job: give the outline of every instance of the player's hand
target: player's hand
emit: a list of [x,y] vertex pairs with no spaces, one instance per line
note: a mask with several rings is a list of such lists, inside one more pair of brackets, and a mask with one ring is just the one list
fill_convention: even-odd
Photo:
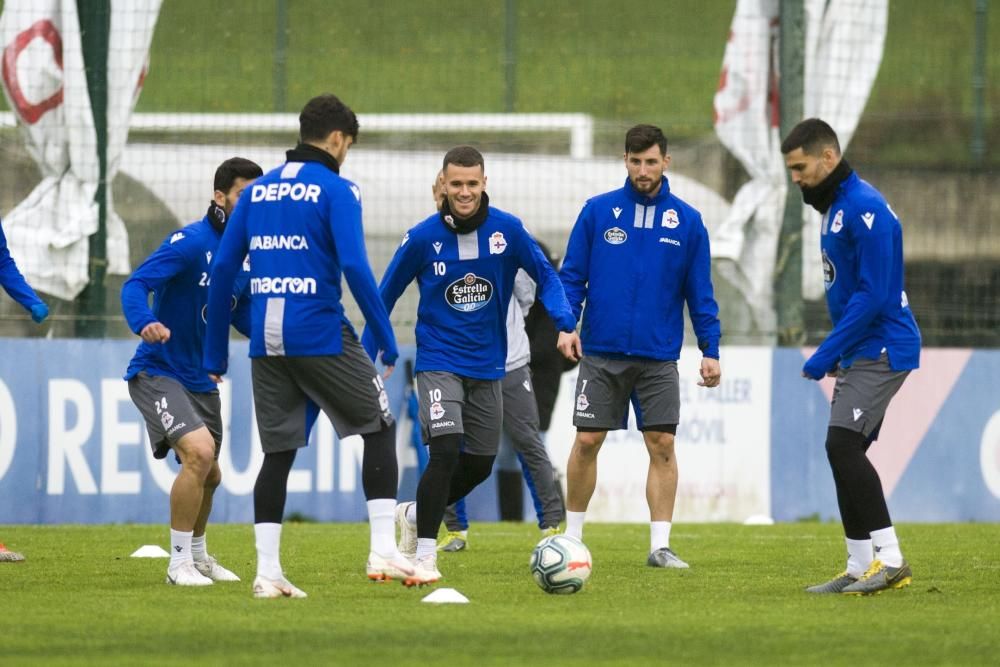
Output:
[[43,302],[31,305],[30,311],[31,319],[36,323],[40,323],[44,321],[49,314],[49,307]]
[[211,381],[216,384],[220,384],[224,382],[223,377],[219,375],[213,373],[209,373],[208,376]]
[[719,386],[721,379],[721,368],[719,360],[708,357],[703,357],[701,362],[700,373],[702,379],[697,385],[710,388]]
[[580,338],[577,332],[560,332],[558,338],[557,345],[557,349],[568,359],[575,362],[580,360],[583,356],[582,345]]
[[386,380],[390,377],[393,372],[395,366],[393,365],[389,365],[387,366],[386,366],[382,376],[384,380]]
[[170,338],[170,330],[160,322],[152,322],[144,327],[140,333],[141,338],[146,342],[151,344],[160,343],[166,343]]

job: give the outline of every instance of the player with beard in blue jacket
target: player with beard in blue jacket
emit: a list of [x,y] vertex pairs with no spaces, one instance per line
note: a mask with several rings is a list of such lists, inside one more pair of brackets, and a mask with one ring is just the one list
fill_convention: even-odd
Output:
[[[220,398],[215,384],[201,366],[210,268],[228,218],[244,189],[263,172],[258,165],[244,158],[232,158],[222,163],[215,172],[213,199],[204,218],[170,234],[160,247],[137,268],[121,289],[122,310],[132,331],[142,338],[125,374],[132,400],[145,419],[155,459],[164,458],[171,448],[182,465],[171,489],[171,558],[167,572],[167,583],[184,586],[205,586],[217,581],[238,581],[239,577],[220,565],[207,553],[205,534],[215,490],[222,480],[218,460],[223,431]],[[247,301],[242,293],[245,279],[231,292],[232,322],[241,333],[249,334]]]
[[[636,406],[636,416],[650,459],[646,490],[650,513],[651,549],[646,563],[651,567],[688,568],[671,549],[669,540],[678,479],[674,448],[680,401],[677,363],[681,350],[685,302],[702,352],[699,386],[716,387],[720,383],[719,344],[721,332],[711,278],[709,237],[699,212],[673,194],[664,173],[670,162],[666,138],[658,127],[640,124],[626,133],[624,161],[629,176],[622,188],[594,197],[585,204],[572,231],[560,274],[576,318],[583,312],[581,336],[584,354],[579,368],[573,421],[577,431],[567,467],[566,533],[581,540],[586,510],[596,487],[597,457],[608,431],[625,427],[629,400]],[[558,348],[569,357],[572,342],[560,335]]]
[[368,262],[364,239],[360,188],[338,172],[360,131],[355,113],[333,94],[313,97],[300,112],[300,143],[286,154],[288,161],[257,180],[236,208],[219,247],[211,278],[204,367],[219,382],[228,362],[227,299],[245,255],[249,252],[251,313],[250,351],[254,401],[264,460],[254,487],[255,535],[258,561],[253,593],[256,598],[305,597],[305,593],[285,579],[279,556],[281,529],[287,493],[287,480],[298,449],[305,446],[320,408],[329,417],[340,438],[360,434],[364,441],[362,480],[369,514],[370,548],[365,570],[370,580],[400,579],[412,574],[413,567],[397,550],[393,520],[398,482],[394,422],[382,379],[362,348],[341,303],[341,277],[346,280],[382,352],[390,373],[398,354],[394,335]]
[[[571,343],[579,344],[571,311],[556,272],[518,218],[489,205],[483,156],[471,146],[459,146],[447,152],[442,163],[446,197],[440,210],[408,231],[386,270],[379,289],[389,313],[410,282],[417,280],[420,294],[415,331],[417,349],[415,368],[424,440],[429,446],[429,462],[418,483],[416,503],[402,503],[396,509],[396,522],[401,531],[400,550],[415,555],[415,574],[405,582],[412,586],[432,583],[442,578],[437,566],[436,539],[446,506],[464,497],[490,475],[499,444],[503,408],[501,383],[507,358],[506,320],[517,270],[523,268],[537,284],[538,296]],[[363,339],[371,357],[380,347],[370,328]]]
[[880,192],[859,177],[842,157],[838,136],[829,124],[815,117],[798,123],[780,146],[793,181],[800,187],[804,201],[822,214],[821,247],[827,305],[834,327],[805,364],[801,375],[816,381],[828,375],[836,378],[825,447],[835,482],[848,554],[846,571],[830,580],[805,589],[812,593],[869,594],[910,585],[912,572],[903,556],[889,513],[879,475],[865,453],[877,438],[888,406],[911,370],[919,366],[921,337],[904,288],[902,228],[897,216]]

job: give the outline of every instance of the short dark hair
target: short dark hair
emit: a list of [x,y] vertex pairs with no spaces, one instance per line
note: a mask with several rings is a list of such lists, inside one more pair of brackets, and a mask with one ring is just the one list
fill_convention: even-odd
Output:
[[818,118],[809,118],[798,123],[789,133],[781,143],[781,152],[786,155],[800,147],[806,155],[817,156],[827,147],[832,147],[839,156],[841,150],[837,134],[829,124]]
[[308,101],[302,110],[299,117],[300,125],[300,140],[304,142],[325,140],[333,131],[340,131],[349,136],[356,142],[359,129],[359,125],[356,114],[335,95],[327,93],[315,97]]
[[625,143],[625,153],[639,153],[647,150],[654,145],[658,146],[662,155],[666,155],[667,151],[668,143],[667,139],[662,130],[658,127],[646,124],[643,124],[632,127],[626,134]]
[[453,164],[459,166],[470,167],[479,166],[485,169],[483,156],[476,148],[466,145],[462,145],[451,149],[445,154],[442,165],[442,171],[446,169],[449,164]]
[[229,192],[237,178],[252,180],[263,175],[262,167],[248,159],[240,157],[233,157],[220,164],[215,173],[214,180],[214,190],[225,193]]

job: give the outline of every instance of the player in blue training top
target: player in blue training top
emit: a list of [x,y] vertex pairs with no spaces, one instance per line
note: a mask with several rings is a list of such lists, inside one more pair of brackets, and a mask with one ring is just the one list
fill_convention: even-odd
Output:
[[[483,156],[473,147],[461,146],[450,150],[442,160],[446,197],[440,210],[408,231],[383,276],[380,291],[389,313],[408,285],[416,278],[420,292],[415,332],[417,348],[415,367],[422,425],[430,460],[419,482],[416,503],[403,503],[397,507],[396,518],[401,530],[400,550],[415,555],[415,574],[406,580],[409,585],[433,583],[441,578],[436,559],[436,537],[446,506],[465,496],[490,474],[499,443],[502,409],[501,379],[504,375],[507,350],[505,323],[517,269],[524,268],[537,284],[540,299],[569,339],[575,338],[575,324],[558,276],[518,218],[489,205]],[[371,356],[381,347],[369,328],[363,341]]]
[[[666,137],[658,127],[638,124],[626,133],[624,160],[628,175],[623,187],[587,200],[571,233],[561,273],[567,296],[577,318],[586,300],[581,333],[584,354],[579,369],[573,422],[577,432],[567,466],[567,534],[582,539],[585,513],[596,486],[597,457],[608,430],[624,428],[631,397],[650,459],[646,490],[650,513],[651,549],[646,563],[651,567],[688,568],[670,548],[669,540],[678,480],[674,446],[680,403],[677,363],[681,350],[685,301],[702,354],[699,386],[716,387],[720,380],[718,307],[713,295],[708,234],[699,212],[673,194],[664,173],[670,162]],[[570,342],[560,337],[558,347],[569,357]]]
[[411,576],[414,568],[397,550],[393,520],[398,479],[394,424],[383,382],[361,346],[340,302],[342,272],[390,368],[398,356],[395,339],[369,264],[364,241],[360,189],[338,173],[359,131],[354,112],[331,93],[312,98],[300,112],[300,144],[287,153],[287,162],[260,178],[236,207],[213,264],[204,366],[218,381],[226,370],[228,357],[227,319],[231,287],[245,256],[249,252],[251,307],[250,353],[256,414],[264,458],[254,489],[255,533],[258,559],[253,591],[255,598],[305,597],[305,593],[286,580],[278,556],[288,477],[298,449],[307,445],[309,433],[320,408],[328,415],[341,438],[359,433],[365,441],[361,475],[368,506],[371,534],[367,573],[372,580]]
[[908,585],[913,575],[901,552],[877,472],[865,454],[877,437],[888,405],[911,370],[919,366],[921,336],[904,291],[902,229],[899,220],[882,195],[859,177],[842,157],[838,137],[827,123],[814,117],[800,122],[780,145],[793,181],[800,187],[804,201],[822,214],[821,246],[827,304],[834,327],[804,366],[802,376],[816,381],[827,375],[836,377],[826,442],[827,454],[833,473],[848,552],[846,571],[831,580],[805,589],[813,593],[867,594]]
[[[239,581],[237,576],[217,563],[207,552],[205,534],[215,490],[222,480],[217,460],[222,443],[223,430],[219,392],[201,365],[210,267],[229,215],[244,189],[263,172],[257,164],[239,157],[226,160],[217,168],[214,179],[214,195],[204,218],[170,234],[160,247],[140,265],[122,287],[121,298],[124,315],[132,331],[142,338],[125,374],[131,398],[144,417],[155,459],[164,458],[172,447],[181,466],[170,493],[171,556],[166,581],[170,584],[186,586],[212,585],[213,581]],[[248,334],[248,305],[237,290],[232,295],[233,323],[243,334]],[[153,306],[149,306],[149,293],[153,293]]]

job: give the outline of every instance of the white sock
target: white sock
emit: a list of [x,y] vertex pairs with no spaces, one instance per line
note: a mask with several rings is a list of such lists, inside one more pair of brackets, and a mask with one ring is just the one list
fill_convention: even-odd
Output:
[[207,560],[207,552],[206,537],[204,534],[200,536],[193,536],[191,540],[191,553],[194,561],[202,561]]
[[566,535],[573,537],[582,541],[584,523],[586,512],[577,512],[566,510]]
[[376,499],[367,501],[370,529],[370,550],[382,557],[394,557],[398,551],[395,537],[395,528],[394,513],[396,505],[395,499]]
[[279,558],[282,523],[256,523],[254,527],[257,556],[257,575],[270,579],[278,579],[283,576]]
[[170,566],[174,566],[184,562],[188,562],[192,561],[191,551],[193,531],[179,531],[172,529],[170,530],[171,544],[171,551]]
[[416,558],[418,561],[430,556],[436,555],[437,549],[436,540],[431,538],[418,538],[417,543]]
[[668,521],[650,521],[650,534],[651,544],[650,551],[651,553],[661,548],[669,548],[669,540],[672,523]]
[[417,519],[417,504],[413,501],[407,508],[405,515],[406,520],[411,523],[416,523]]
[[871,532],[872,542],[874,549],[875,558],[879,560],[887,566],[896,568],[901,566],[903,562],[903,557],[899,545],[898,539],[893,526],[888,527]]
[[867,570],[873,559],[872,540],[857,540],[845,538],[848,553],[848,557],[846,569],[847,573],[859,579]]

